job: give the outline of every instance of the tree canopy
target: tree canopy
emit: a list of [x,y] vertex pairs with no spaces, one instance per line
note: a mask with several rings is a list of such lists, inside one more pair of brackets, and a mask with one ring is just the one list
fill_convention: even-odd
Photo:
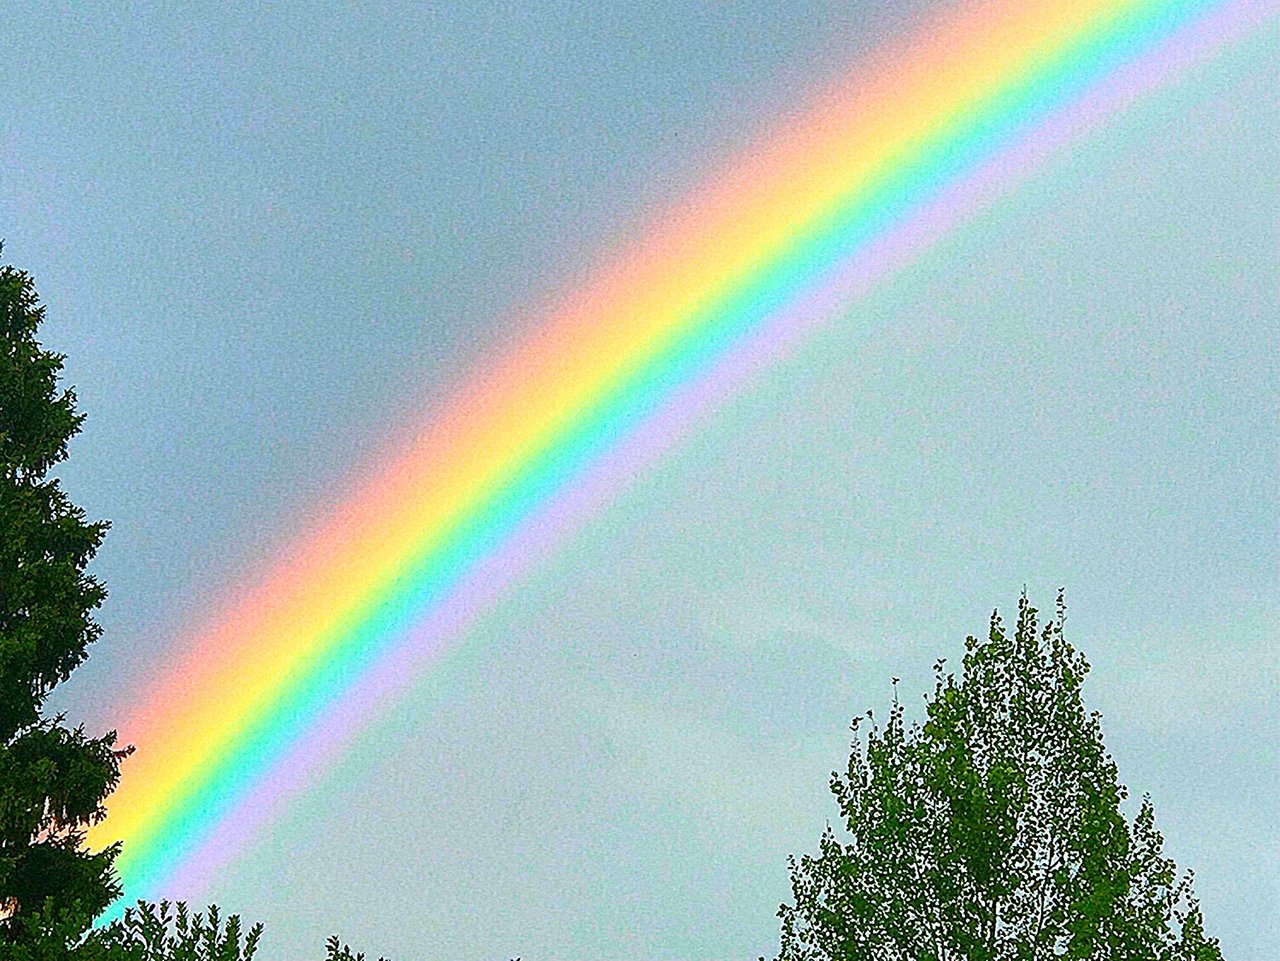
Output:
[[[90,931],[91,922],[123,893],[112,867],[119,846],[93,853],[84,848],[84,829],[105,815],[104,801],[119,781],[120,763],[130,750],[117,750],[114,730],[94,739],[60,715],[48,716],[44,708],[50,693],[86,659],[88,647],[102,634],[93,614],[107,596],[102,583],[86,571],[108,527],[73,504],[50,471],[68,456],[68,444],[83,424],[74,391],[60,386],[64,357],[44,348],[36,338],[45,314],[29,274],[0,264],[0,957],[10,961],[250,961],[257,949],[263,926],[244,927],[236,914],[224,919],[216,905],[193,915],[184,904],[139,902],[111,924]],[[326,961],[365,961],[334,936],[326,944]]]
[[29,274],[0,265],[0,759],[0,940],[20,937],[24,927],[14,920],[38,910],[74,912],[84,926],[120,894],[112,869],[115,849],[90,854],[83,846],[84,828],[103,815],[103,799],[117,783],[122,752],[115,750],[115,732],[91,739],[80,727],[70,728],[62,716],[47,716],[43,707],[51,691],[85,659],[88,647],[101,633],[92,615],[106,596],[102,583],[86,572],[108,525],[87,520],[84,511],[72,503],[50,470],[67,456],[68,443],[83,423],[74,392],[58,385],[64,357],[43,348],[36,338],[44,313]]
[[846,830],[840,838],[828,825],[820,840],[820,854],[790,860],[793,903],[781,905],[781,961],[915,961],[1038,961],[1055,957],[1097,961],[1221,961],[1218,943],[1206,935],[1190,872],[1180,876],[1173,861],[1164,856],[1150,797],[1144,796],[1132,821],[1121,810],[1127,794],[1102,738],[1099,713],[1086,711],[1081,690],[1090,665],[1064,637],[1065,608],[1060,594],[1055,618],[1038,631],[1037,612],[1023,595],[1012,635],[994,612],[986,641],[968,637],[960,679],[938,660],[923,723],[908,723],[896,689],[886,724],[859,735],[860,717],[846,772],[833,772],[830,784]]

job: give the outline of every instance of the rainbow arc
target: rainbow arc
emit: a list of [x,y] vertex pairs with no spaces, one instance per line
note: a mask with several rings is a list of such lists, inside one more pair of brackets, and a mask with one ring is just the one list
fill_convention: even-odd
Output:
[[119,733],[138,748],[89,843],[97,847],[123,840],[118,867],[130,898],[185,895],[251,840],[256,826],[279,815],[280,801],[345,744],[446,645],[461,642],[467,622],[554,543],[558,532],[602,505],[639,466],[659,454],[708,405],[740,388],[753,367],[767,362],[814,325],[842,316],[866,285],[922,248],[1044,154],[1187,62],[1277,13],[1276,0],[975,0],[870,58],[858,71],[705,182],[684,204],[653,216],[651,225],[585,283],[542,308],[532,333],[502,356],[491,358],[395,458],[369,468],[356,492],[296,541],[273,570],[256,572],[229,606],[183,645],[189,653],[142,699]]

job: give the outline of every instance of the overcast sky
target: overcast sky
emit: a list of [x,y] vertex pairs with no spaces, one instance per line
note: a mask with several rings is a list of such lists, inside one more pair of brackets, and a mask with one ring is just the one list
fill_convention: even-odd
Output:
[[[1043,609],[1066,587],[1070,637],[1095,664],[1086,690],[1131,793],[1151,792],[1170,854],[1195,871],[1209,926],[1236,961],[1268,961],[1280,949],[1277,774],[1278,196],[1280,35],[1274,22],[1075,145],[827,327],[728,406],[522,583],[340,762],[282,812],[258,847],[223,873],[209,897],[269,925],[264,961],[317,955],[328,932],[399,959],[722,959],[774,953],[788,854],[812,850],[834,807],[824,783],[846,758],[849,718],[888,700],[892,674],[915,703],[937,656],[957,658],[995,606],[1012,613],[1023,584]],[[95,726],[109,725],[190,618],[261,563],[332,486],[487,356],[521,309],[583,274],[647,209],[674,198],[767,124],[937,3],[638,2],[187,4],[20,3],[7,12],[0,70],[0,228],[6,260],[33,272],[49,309],[45,341],[63,352],[89,421],[62,475],[76,502],[115,524],[95,566],[113,592],[100,617],[107,633],[58,703]]]

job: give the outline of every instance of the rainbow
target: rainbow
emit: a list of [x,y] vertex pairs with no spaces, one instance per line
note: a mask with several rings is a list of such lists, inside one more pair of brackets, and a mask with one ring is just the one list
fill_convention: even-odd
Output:
[[1186,63],[1275,15],[1279,0],[977,0],[874,56],[850,77],[630,239],[621,255],[538,313],[528,335],[468,381],[395,456],[365,474],[353,492],[185,644],[183,659],[147,691],[119,733],[138,747],[89,842],[94,848],[122,840],[118,867],[128,897],[192,896],[338,751],[518,576],[694,425],[702,411],[728,397],[814,327],[844,312],[866,288],[1003,190],[1046,156]]

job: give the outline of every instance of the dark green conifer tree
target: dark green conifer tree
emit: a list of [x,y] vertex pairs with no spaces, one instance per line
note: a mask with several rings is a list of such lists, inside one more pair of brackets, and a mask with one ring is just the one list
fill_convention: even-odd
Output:
[[1012,636],[993,614],[988,640],[967,639],[961,680],[935,664],[936,681],[923,724],[907,724],[896,694],[885,727],[855,741],[846,772],[832,775],[831,783],[846,829],[839,838],[829,826],[821,838],[819,855],[791,861],[793,903],[782,905],[781,961],[1046,961],[1065,958],[1087,961],[1222,961],[1217,941],[1207,937],[1189,873],[1179,876],[1174,862],[1163,855],[1151,801],[1145,796],[1131,822],[1120,807],[1127,793],[1102,742],[1099,714],[1085,709],[1081,687],[1090,666],[1063,636],[1064,609],[1060,595],[1056,618],[1037,633],[1037,613],[1023,596]]
[[10,266],[0,266],[0,956],[4,941],[21,939],[29,928],[23,920],[34,913],[85,926],[120,894],[112,869],[115,849],[90,854],[83,845],[84,828],[103,815],[103,800],[117,783],[122,752],[115,749],[115,732],[95,738],[44,711],[49,693],[86,659],[87,647],[101,634],[92,614],[106,596],[103,586],[85,570],[107,530],[106,522],[90,522],[49,471],[67,456],[68,442],[78,431],[84,416],[77,412],[74,392],[59,385],[63,357],[44,349],[36,338],[44,313],[29,275]]

